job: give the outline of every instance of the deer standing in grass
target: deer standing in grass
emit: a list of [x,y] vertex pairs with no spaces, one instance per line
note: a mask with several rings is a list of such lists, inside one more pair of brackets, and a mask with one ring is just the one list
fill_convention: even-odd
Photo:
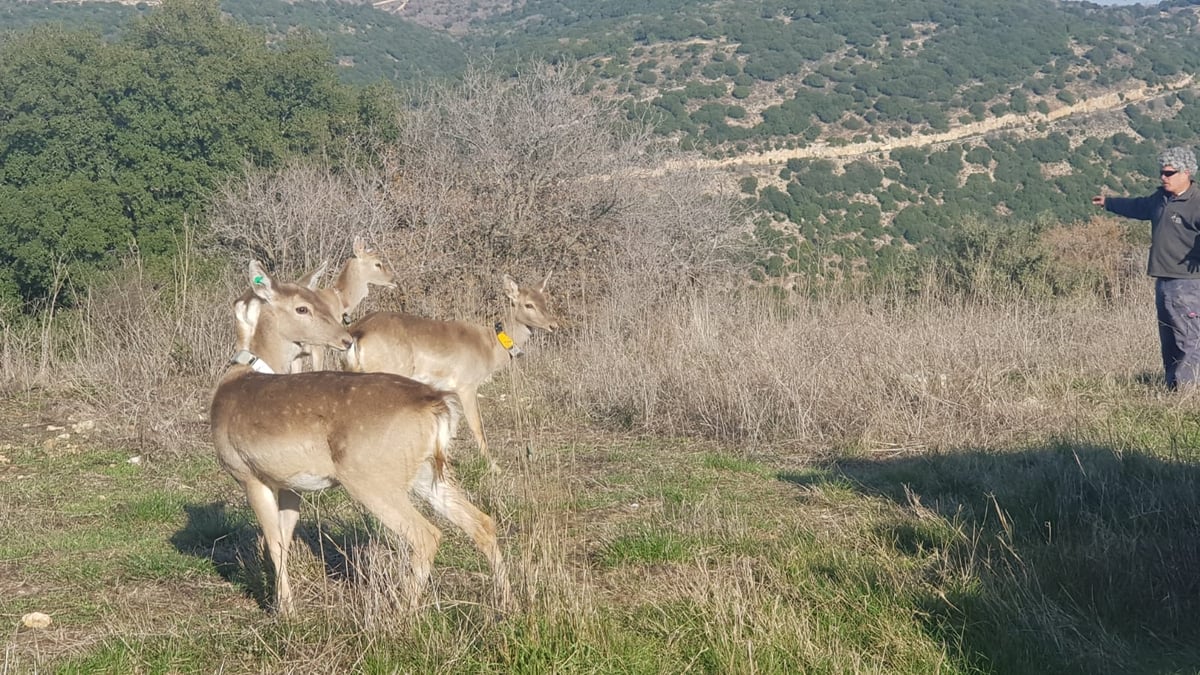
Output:
[[549,310],[548,274],[538,288],[520,287],[509,275],[504,275],[503,284],[509,307],[503,320],[492,327],[475,325],[468,322],[436,320],[397,312],[377,312],[368,315],[351,325],[349,331],[356,341],[346,353],[347,367],[352,371],[397,373],[456,393],[461,401],[464,414],[482,454],[495,464],[489,454],[478,406],[478,387],[520,353],[535,328],[553,332],[557,327],[557,320]]
[[[331,286],[317,292],[331,305],[346,324],[350,324],[350,315],[368,295],[371,284],[388,288],[395,288],[393,273],[385,266],[381,258],[375,250],[368,247],[361,236],[355,236],[352,245],[352,257],[348,258]],[[296,283],[313,287],[326,271],[327,261]],[[324,348],[314,347],[311,352],[313,370],[323,370],[325,361]]]
[[287,571],[288,553],[301,502],[300,493],[340,485],[383,524],[410,544],[414,603],[428,580],[441,532],[413,506],[408,493],[419,495],[438,513],[465,531],[491,564],[501,605],[508,605],[511,595],[493,520],[474,506],[453,482],[446,462],[447,448],[456,426],[458,413],[453,394],[395,374],[322,371],[284,375],[270,373],[286,369],[299,353],[301,343],[347,349],[352,341],[335,307],[304,285],[277,283],[254,261],[250,266],[251,290],[234,304],[240,350],[215,390],[210,411],[211,434],[220,464],[240,483],[263,530],[267,548],[276,573],[275,608],[284,615],[295,609]]

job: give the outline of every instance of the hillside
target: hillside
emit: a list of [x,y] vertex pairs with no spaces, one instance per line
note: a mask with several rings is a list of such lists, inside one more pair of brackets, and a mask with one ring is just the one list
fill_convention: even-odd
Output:
[[[1097,191],[1138,192],[1151,189],[1153,156],[1164,145],[1200,142],[1193,74],[1200,66],[1200,7],[1182,1],[1115,7],[1033,0],[999,4],[982,0],[838,3],[809,0],[776,0],[754,4],[672,0],[646,2],[526,1],[337,3],[225,0],[224,11],[279,40],[306,30],[324,39],[344,80],[359,85],[382,81],[404,86],[458,76],[471,60],[502,70],[532,58],[577,66],[586,76],[581,92],[620,104],[630,120],[651,120],[662,144],[699,153],[659,168],[725,169],[761,215],[755,234],[761,248],[757,278],[788,287],[815,277],[889,276],[911,258],[944,252],[958,225],[973,218],[1011,223],[1078,223],[1094,215],[1087,198]],[[60,20],[76,11],[93,23],[100,7],[145,13],[152,5],[60,5],[42,2],[6,8],[17,27],[51,13]]]
[[[1141,87],[1159,88],[1200,67],[1195,48],[1198,7],[1183,1],[1112,7],[1086,3],[1022,0],[1002,6],[980,0],[951,3],[939,0],[896,3],[877,0],[849,5],[808,0],[774,0],[753,6],[698,0],[605,3],[486,0],[467,4],[442,0],[307,2],[225,0],[221,7],[232,16],[278,36],[304,29],[326,39],[343,73],[358,83],[384,79],[399,83],[460,73],[468,57],[505,65],[532,58],[578,62],[590,71],[589,90],[626,103],[632,114],[654,115],[661,134],[710,153],[741,153],[815,144],[854,144],[935,133],[996,118],[1054,111],[1090,98]],[[10,29],[50,20],[94,25],[107,9],[123,19],[131,9],[126,4],[95,2],[62,4],[45,1],[20,3],[4,8]],[[136,3],[142,13],[158,3]]]
[[388,8],[415,23],[453,35],[471,53],[490,53],[500,62],[532,56],[578,61],[588,73],[588,91],[624,103],[631,118],[652,118],[663,140],[700,151],[706,157],[660,167],[727,169],[764,215],[756,234],[763,247],[760,279],[788,286],[818,277],[889,276],[911,256],[946,251],[958,225],[968,219],[1072,223],[1092,217],[1088,198],[1097,191],[1139,192],[1154,186],[1145,174],[1162,145],[1200,142],[1192,106],[1196,91],[1191,75],[1199,66],[1198,7],[1185,2],[1109,7],[1089,3],[891,2],[843,3],[800,1],[755,4],[663,1],[645,3],[529,2],[460,3],[412,0]]
[[[462,42],[476,54],[491,50],[501,58],[537,57],[578,59],[593,69],[595,89],[664,116],[659,128],[680,134],[703,147],[742,142],[751,145],[780,141],[852,140],[859,135],[904,135],[998,115],[1066,104],[1134,79],[1152,86],[1196,64],[1186,51],[1197,9],[1183,4],[1162,14],[1142,8],[1114,8],[1029,1],[1001,6],[984,2],[853,3],[775,2],[749,7],[736,4],[666,1],[641,4],[606,4],[602,10],[583,2],[526,2],[510,9],[499,6],[471,21]],[[410,2],[402,11],[427,22],[429,6]]]

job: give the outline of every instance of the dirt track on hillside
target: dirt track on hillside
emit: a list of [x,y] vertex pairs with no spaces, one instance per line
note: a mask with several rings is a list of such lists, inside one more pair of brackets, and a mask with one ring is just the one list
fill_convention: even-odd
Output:
[[930,146],[980,137],[992,133],[1005,130],[1019,131],[1035,127],[1039,124],[1116,110],[1135,103],[1153,98],[1191,86],[1194,76],[1188,75],[1175,82],[1159,87],[1140,86],[1098,96],[1054,109],[1048,113],[1010,114],[956,127],[941,133],[913,135],[907,138],[835,146],[820,141],[804,148],[782,149],[758,153],[749,153],[721,159],[675,162],[667,162],[660,170],[707,168],[711,169],[761,166],[785,163],[790,158],[815,159],[842,159],[877,153],[886,153],[898,148]]

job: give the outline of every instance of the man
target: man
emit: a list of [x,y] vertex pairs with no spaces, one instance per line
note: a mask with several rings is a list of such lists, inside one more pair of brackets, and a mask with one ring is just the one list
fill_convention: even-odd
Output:
[[1191,182],[1197,171],[1197,161],[1192,149],[1185,147],[1172,147],[1158,156],[1160,187],[1152,195],[1136,198],[1093,196],[1092,203],[1118,215],[1151,222],[1151,243],[1147,273],[1155,279],[1155,297],[1162,357],[1167,385],[1170,389],[1190,388],[1200,384],[1200,190]]

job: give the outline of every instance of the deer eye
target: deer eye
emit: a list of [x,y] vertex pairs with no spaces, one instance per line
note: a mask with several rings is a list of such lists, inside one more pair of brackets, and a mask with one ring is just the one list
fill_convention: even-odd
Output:
[[295,310],[297,314],[304,315],[309,314],[309,307],[301,305],[303,306],[298,306]]

